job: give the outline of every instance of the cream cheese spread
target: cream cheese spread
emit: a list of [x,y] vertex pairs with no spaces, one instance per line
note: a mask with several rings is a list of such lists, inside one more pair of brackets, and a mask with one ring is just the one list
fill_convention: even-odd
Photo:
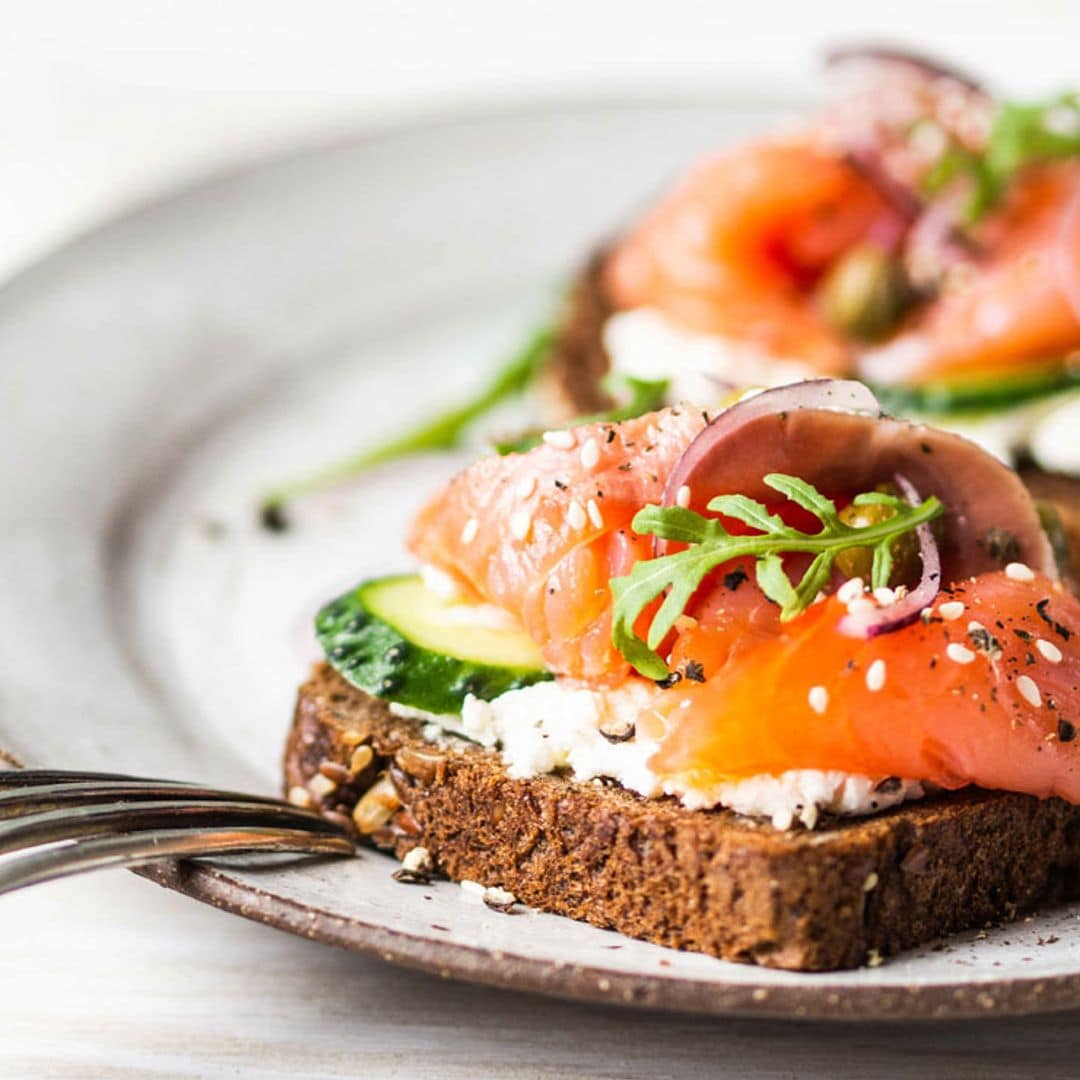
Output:
[[652,695],[646,683],[631,681],[614,690],[593,690],[546,682],[507,692],[491,701],[467,697],[461,716],[438,716],[391,705],[393,712],[427,721],[426,736],[461,735],[487,748],[499,750],[511,778],[527,778],[567,769],[579,783],[606,777],[645,797],[674,796],[689,808],[727,807],[745,815],[769,819],[776,828],[787,829],[797,820],[812,829],[821,813],[863,816],[924,795],[921,783],[895,778],[876,778],[812,769],[789,770],[777,776],[761,775],[726,781],[704,789],[659,779],[648,766],[659,744],[636,733],[635,722],[651,705]]

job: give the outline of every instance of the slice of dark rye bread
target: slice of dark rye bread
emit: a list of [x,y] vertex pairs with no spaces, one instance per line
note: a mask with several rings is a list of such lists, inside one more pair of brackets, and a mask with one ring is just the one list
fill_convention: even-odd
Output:
[[383,703],[352,687],[327,665],[319,664],[301,690],[285,755],[285,790],[306,800],[399,858],[418,845],[427,848],[437,869],[452,879],[503,887],[529,905],[659,944],[788,970],[846,969],[961,929],[975,928],[1080,895],[1080,807],[1020,795],[972,790],[933,797],[864,819],[825,818],[815,830],[783,830],[722,810],[688,810],[672,799],[643,799],[611,783],[578,783],[558,774],[512,780],[497,753],[457,740],[434,743],[423,738],[421,722],[394,717]]
[[[539,381],[541,401],[550,422],[567,422],[580,415],[594,413],[611,407],[612,402],[600,383],[610,366],[602,338],[604,324],[615,309],[603,290],[603,271],[606,249],[599,249],[588,261],[573,284],[553,339],[550,353]],[[1071,578],[1080,583],[1080,479],[1046,473],[1035,467],[1022,469],[1020,475],[1035,498],[1050,504],[1057,510],[1063,525]]]

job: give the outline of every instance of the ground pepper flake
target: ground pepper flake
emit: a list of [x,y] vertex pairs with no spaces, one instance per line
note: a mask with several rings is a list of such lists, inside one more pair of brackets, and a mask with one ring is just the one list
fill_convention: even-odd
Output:
[[748,575],[744,568],[740,567],[724,575],[724,586],[731,591],[737,590],[741,584],[748,580]]
[[703,666],[701,663],[695,660],[690,660],[685,664],[684,671],[684,677],[689,681],[700,683],[704,683],[706,679]]
[[1055,620],[1052,617],[1047,610],[1051,599],[1047,597],[1037,602],[1035,606],[1038,615],[1058,636],[1067,641],[1072,635],[1072,631]]

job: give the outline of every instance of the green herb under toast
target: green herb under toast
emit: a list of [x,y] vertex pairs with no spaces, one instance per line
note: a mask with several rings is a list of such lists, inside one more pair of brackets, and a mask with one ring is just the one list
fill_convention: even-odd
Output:
[[[881,492],[857,494],[852,505],[889,507],[893,512],[886,520],[860,528],[842,522],[834,503],[801,478],[776,473],[765,476],[763,482],[786,498],[814,514],[823,524],[819,533],[807,534],[789,525],[762,504],[743,495],[720,495],[709,502],[708,509],[759,530],[754,535],[732,535],[720,521],[680,507],[647,506],[636,514],[632,526],[635,532],[691,545],[686,550],[637,563],[629,575],[611,579],[610,586],[614,597],[613,644],[640,674],[661,681],[670,673],[657,651],[707,574],[722,564],[744,557],[756,557],[756,582],[767,597],[781,607],[781,621],[790,620],[806,609],[830,580],[835,559],[843,551],[858,547],[872,550],[871,588],[887,585],[892,568],[894,540],[945,512],[943,504],[934,496],[913,507],[897,496]],[[803,552],[815,556],[799,581],[793,584],[783,566],[782,555]],[[647,606],[666,593],[643,641],[634,629]]]
[[261,504],[263,519],[292,499],[353,479],[372,467],[418,453],[454,449],[460,445],[470,425],[497,406],[523,392],[533,383],[550,349],[553,334],[549,327],[535,333],[529,341],[487,384],[474,398],[422,423],[389,442],[363,450],[353,456],[283,485],[265,496]]

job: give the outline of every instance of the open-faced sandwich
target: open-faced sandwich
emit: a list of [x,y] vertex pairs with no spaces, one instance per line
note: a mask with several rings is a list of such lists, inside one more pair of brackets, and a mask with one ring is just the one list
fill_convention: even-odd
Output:
[[367,582],[325,606],[316,619],[326,658],[301,690],[285,760],[286,788],[405,860],[405,879],[436,873],[489,888],[496,903],[514,900],[661,944],[784,968],[819,970],[855,966],[951,931],[1005,918],[1080,892],[1080,614],[1028,492],[1013,471],[960,435],[883,415],[873,394],[856,381],[818,380],[751,394],[718,411],[678,404],[631,420],[549,431],[534,450],[482,459],[458,475],[416,515],[407,543],[423,571]]
[[[895,51],[859,50],[834,53],[829,68],[835,90],[822,108],[793,127],[720,150],[697,163],[641,217],[601,244],[571,290],[564,317],[532,340],[475,398],[399,437],[270,494],[264,505],[264,521],[278,528],[286,499],[404,454],[458,445],[468,428],[506,398],[538,385],[547,423],[626,419],[686,399],[712,410],[730,401],[739,387],[781,385],[808,378],[851,377],[869,384],[887,411],[962,433],[1020,470],[1056,543],[1080,566],[1080,123],[1080,97],[1072,93],[1038,106],[997,101],[970,77]],[[529,445],[514,438],[499,449]]]
[[1040,106],[999,102],[966,76],[893,52],[836,53],[831,65],[838,89],[828,105],[796,127],[718,151],[696,163],[641,217],[602,245],[577,283],[548,365],[547,392],[558,420],[611,407],[609,374],[667,390],[670,400],[719,401],[726,386],[775,385],[813,377],[856,377],[871,386],[887,410],[964,433],[1006,461],[1039,466],[1024,475],[1039,493],[1056,496],[1072,519],[1080,494],[1041,473],[1080,474],[1080,160],[1080,97],[1070,94]]

